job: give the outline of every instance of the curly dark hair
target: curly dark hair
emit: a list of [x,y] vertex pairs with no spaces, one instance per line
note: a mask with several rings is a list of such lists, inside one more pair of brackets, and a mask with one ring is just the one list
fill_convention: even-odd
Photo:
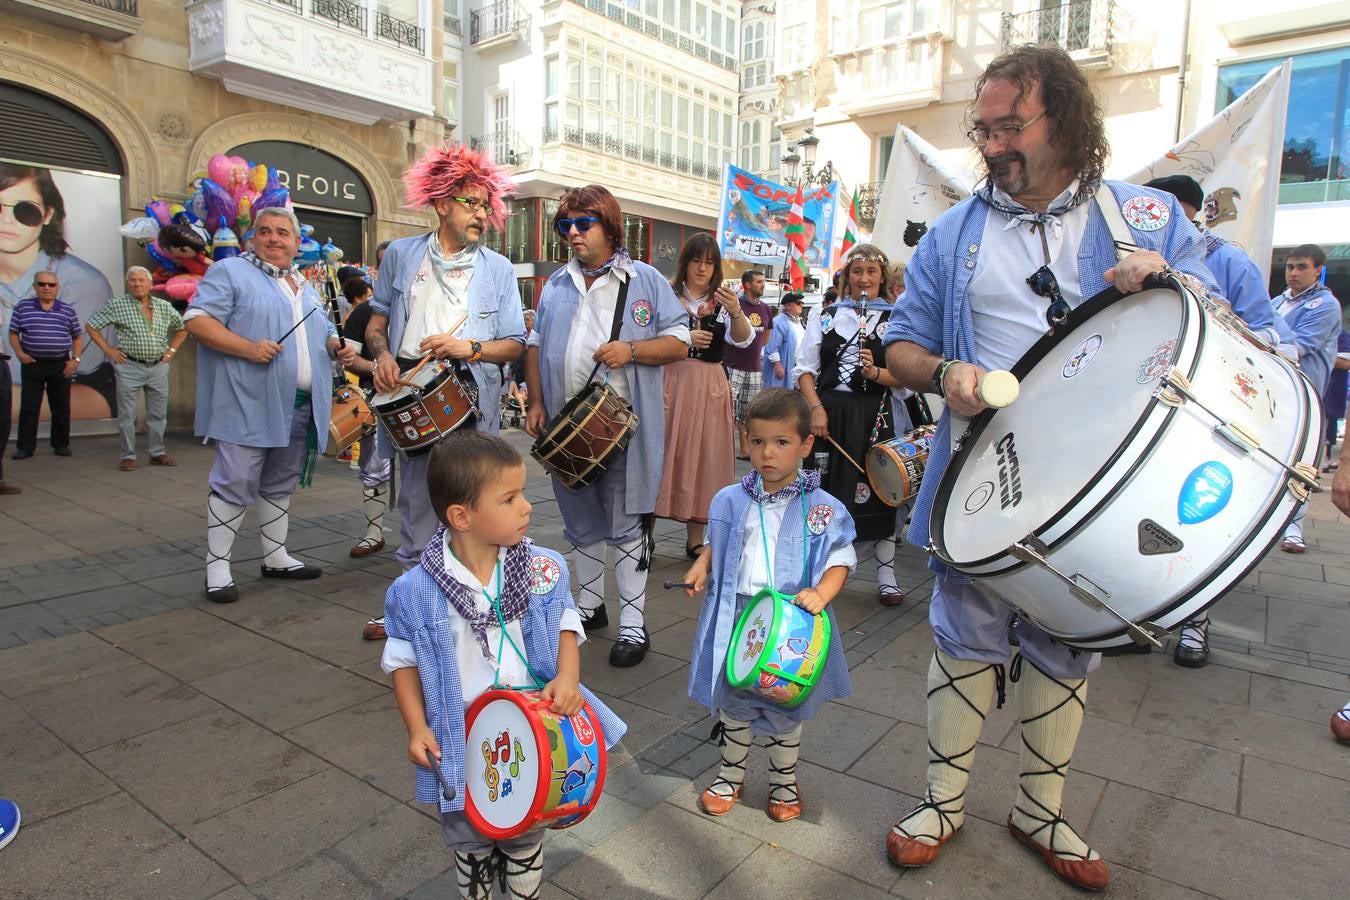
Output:
[[[1058,48],[1029,45],[1014,48],[992,61],[975,84],[975,99],[990,81],[997,80],[1009,82],[1018,88],[1018,103],[1038,84],[1049,123],[1051,140],[1063,155],[1065,167],[1075,172],[1084,183],[1096,182],[1102,178],[1109,151],[1101,106],[1093,89],[1079,67],[1066,52]],[[974,100],[966,113],[968,121],[974,118]]]

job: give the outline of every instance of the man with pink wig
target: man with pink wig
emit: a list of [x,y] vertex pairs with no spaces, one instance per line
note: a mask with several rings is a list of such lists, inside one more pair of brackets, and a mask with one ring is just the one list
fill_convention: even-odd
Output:
[[[371,316],[364,340],[375,362],[374,383],[378,392],[394,391],[400,375],[431,353],[439,360],[451,360],[465,385],[477,391],[479,409],[474,428],[495,434],[501,426],[496,404],[502,388],[502,364],[516,362],[523,352],[525,335],[521,301],[511,261],[480,244],[486,228],[504,225],[506,196],[516,187],[488,158],[465,146],[430,148],[404,176],[408,206],[434,209],[439,221],[436,231],[393,241],[384,252],[371,303]],[[418,564],[424,545],[439,525],[426,488],[427,454],[402,460],[398,501],[402,542],[396,556],[405,571]],[[377,618],[367,625],[363,635],[369,639],[385,638],[383,622]],[[367,500],[381,502],[388,485],[366,486]],[[392,453],[388,435],[380,428],[381,452]]]

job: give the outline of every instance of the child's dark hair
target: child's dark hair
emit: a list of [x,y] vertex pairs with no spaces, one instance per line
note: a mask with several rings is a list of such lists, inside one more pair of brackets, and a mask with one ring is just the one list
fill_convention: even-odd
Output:
[[442,524],[446,524],[445,511],[451,505],[472,506],[477,503],[486,485],[503,470],[523,465],[523,458],[510,444],[496,436],[484,434],[469,427],[446,436],[433,448],[427,470],[427,489],[433,508]]
[[361,277],[354,277],[342,282],[342,292],[344,296],[349,302],[354,303],[368,292],[372,290],[371,285]]
[[797,391],[785,388],[768,388],[755,395],[748,407],[746,413],[746,423],[756,420],[788,423],[796,428],[803,440],[810,435],[810,410],[804,397]]

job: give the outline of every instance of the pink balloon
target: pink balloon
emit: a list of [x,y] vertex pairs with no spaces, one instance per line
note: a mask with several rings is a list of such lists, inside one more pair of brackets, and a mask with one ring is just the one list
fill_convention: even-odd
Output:
[[172,277],[164,284],[163,291],[172,299],[183,301],[191,301],[197,289],[200,277],[196,275],[180,274]]

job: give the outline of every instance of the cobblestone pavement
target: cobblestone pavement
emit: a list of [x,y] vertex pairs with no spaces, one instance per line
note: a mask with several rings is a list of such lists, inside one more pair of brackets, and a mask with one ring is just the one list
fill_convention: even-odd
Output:
[[[405,737],[374,645],[358,637],[397,571],[390,550],[365,562],[346,553],[363,529],[356,472],[325,459],[314,487],[296,495],[290,549],[326,569],[320,580],[273,587],[257,581],[258,537],[246,529],[236,544],[235,569],[243,597],[231,606],[202,600],[206,447],[180,435],[169,446],[181,466],[119,472],[114,438],[81,438],[67,460],[47,453],[5,467],[24,494],[0,499],[0,793],[22,805],[24,829],[0,855],[0,894],[6,897],[440,897],[454,894],[452,863],[427,808],[412,803]],[[620,670],[606,665],[611,633],[599,632],[583,646],[583,676],[629,724],[597,812],[580,825],[547,837],[546,898],[1067,896],[1071,894],[1002,828],[1015,788],[1020,740],[1011,706],[993,713],[984,729],[963,833],[928,870],[899,871],[884,857],[884,832],[923,790],[925,673],[931,652],[926,600],[930,577],[918,552],[902,552],[898,574],[914,599],[897,609],[878,606],[869,559],[835,604],[853,678],[854,696],[828,707],[805,730],[800,771],[807,814],[782,826],[764,816],[766,755],[755,750],[742,803],[722,820],[703,817],[694,804],[717,758],[705,712],[685,698],[687,663],[698,604],[659,585],[684,573],[681,526],[660,522],[648,617],[655,649],[640,667]],[[1304,556],[1273,553],[1214,609],[1212,664],[1198,671],[1177,668],[1167,653],[1109,658],[1090,682],[1088,713],[1066,793],[1066,814],[1111,863],[1114,896],[1340,897],[1350,860],[1350,750],[1332,742],[1326,722],[1350,689],[1350,526],[1322,494],[1314,498]],[[561,548],[561,524],[545,478],[530,462],[536,541]]]

